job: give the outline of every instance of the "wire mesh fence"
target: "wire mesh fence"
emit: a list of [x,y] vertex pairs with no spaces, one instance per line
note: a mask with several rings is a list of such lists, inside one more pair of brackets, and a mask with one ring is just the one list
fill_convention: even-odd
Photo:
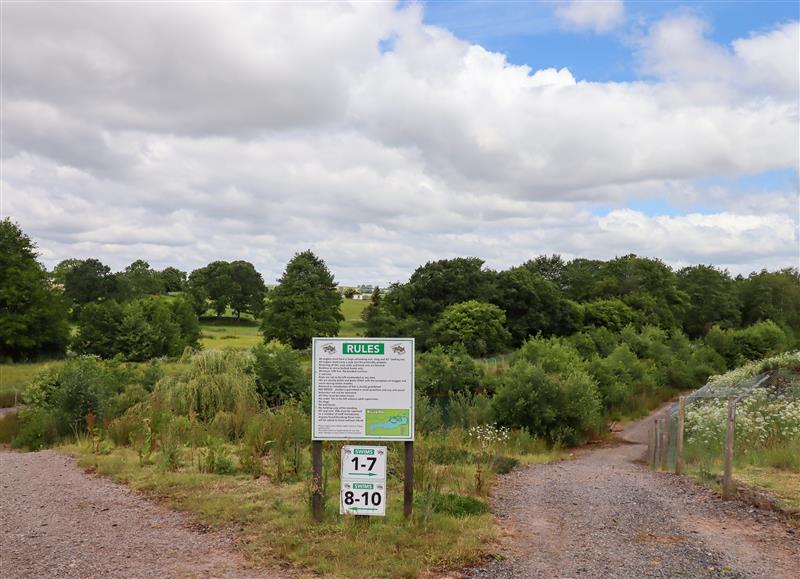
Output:
[[796,354],[783,358],[776,364],[761,364],[770,369],[750,376],[735,372],[711,380],[703,387],[684,397],[661,413],[654,422],[649,436],[648,462],[652,468],[684,474],[687,463],[691,466],[693,473],[721,484],[724,496],[732,494],[732,477],[735,466],[774,466],[800,471],[800,459],[797,455],[800,448],[800,355]]

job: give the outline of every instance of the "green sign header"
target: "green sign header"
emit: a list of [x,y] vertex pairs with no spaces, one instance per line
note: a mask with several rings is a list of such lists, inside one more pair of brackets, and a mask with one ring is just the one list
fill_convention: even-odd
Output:
[[376,343],[358,342],[352,343],[344,342],[342,349],[343,354],[348,355],[384,355],[384,343]]

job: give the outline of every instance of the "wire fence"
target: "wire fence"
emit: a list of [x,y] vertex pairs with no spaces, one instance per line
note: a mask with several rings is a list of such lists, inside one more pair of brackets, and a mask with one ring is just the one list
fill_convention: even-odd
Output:
[[[654,420],[649,434],[647,459],[651,469],[670,470],[683,475],[688,460],[703,476],[721,482],[723,496],[727,498],[733,493],[733,477],[734,459],[751,459],[763,449],[789,448],[789,453],[800,438],[800,375],[778,369],[733,381],[713,380],[666,409]],[[791,456],[773,452],[777,460],[793,461]]]

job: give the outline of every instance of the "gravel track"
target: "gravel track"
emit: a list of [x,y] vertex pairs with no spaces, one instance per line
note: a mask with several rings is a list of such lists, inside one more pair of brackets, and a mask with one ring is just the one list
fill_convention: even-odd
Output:
[[620,445],[577,453],[575,460],[520,469],[503,478],[492,496],[493,508],[508,532],[503,540],[503,559],[465,573],[472,577],[512,578],[527,577],[687,577],[800,578],[800,532],[778,514],[751,508],[737,501],[723,501],[713,492],[670,474],[652,472],[635,462],[644,456],[646,435],[651,417],[631,424],[622,434]]
[[22,453],[0,451],[0,578],[59,577],[274,577],[279,575],[269,570],[255,570],[248,568],[242,555],[236,550],[232,536],[222,532],[204,530],[192,524],[187,516],[156,505],[130,490],[109,480],[84,473],[69,456],[53,451]]

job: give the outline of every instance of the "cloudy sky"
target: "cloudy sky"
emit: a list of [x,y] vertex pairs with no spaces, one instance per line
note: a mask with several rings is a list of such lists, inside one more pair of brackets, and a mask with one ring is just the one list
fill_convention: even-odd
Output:
[[35,239],[47,267],[67,257],[97,257],[116,270],[141,257],[157,268],[172,264],[188,271],[217,259],[247,259],[273,283],[292,254],[308,247],[324,258],[342,284],[404,281],[415,267],[429,260],[465,255],[482,257],[491,268],[505,268],[546,252],[603,259],[630,253],[661,257],[674,266],[710,262],[736,273],[798,265],[799,62],[800,46],[797,2],[633,3],[610,1],[537,3],[276,3],[262,4],[120,3],[2,4],[2,210]]

